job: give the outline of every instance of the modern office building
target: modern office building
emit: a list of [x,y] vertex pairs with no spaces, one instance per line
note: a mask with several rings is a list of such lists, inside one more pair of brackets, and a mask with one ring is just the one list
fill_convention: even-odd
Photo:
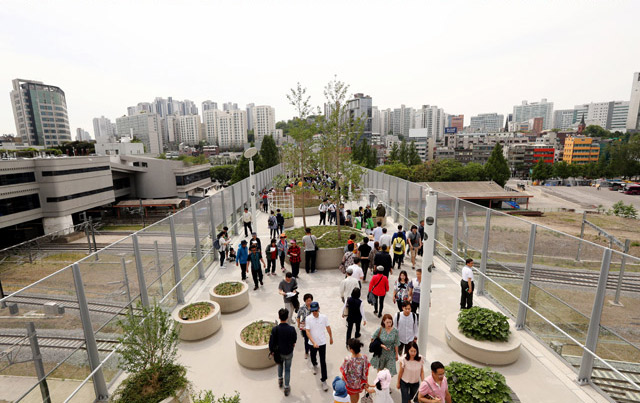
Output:
[[611,118],[608,125],[608,130],[613,131],[618,131],[625,132],[627,120],[629,113],[630,101],[614,101],[612,107]]
[[119,138],[126,137],[137,138],[144,144],[146,153],[158,155],[163,151],[163,142],[162,140],[159,115],[152,113],[142,113],[131,116],[124,116],[116,119],[117,137]]
[[437,140],[441,139],[444,134],[444,129],[446,122],[446,115],[443,109],[433,105],[424,105],[415,111],[415,123],[413,127],[418,128],[427,128],[428,136]]
[[457,133],[461,133],[463,131],[464,127],[464,115],[462,114],[460,115],[447,115],[447,120],[446,127],[455,127],[457,132]]
[[255,107],[255,103],[251,103],[246,105],[247,126],[247,130],[254,130],[254,123]]
[[[261,142],[264,137],[268,135],[272,135],[275,130],[275,110],[273,107],[265,105],[261,105],[251,108],[252,118],[252,125],[254,129],[254,136],[256,142],[260,141]],[[246,112],[249,113],[249,107]],[[248,115],[246,120],[249,121]]]
[[574,109],[573,120],[573,126],[580,122],[583,116],[587,126],[590,125],[597,125],[608,130],[617,131],[625,131],[629,111],[630,103],[626,101],[610,101],[608,102],[601,102],[576,105]]
[[93,119],[94,136],[97,143],[111,142],[115,141],[116,131],[116,125],[107,118],[103,116]]
[[204,139],[204,136],[201,132],[201,124],[200,115],[194,115],[176,116],[177,138],[178,142],[193,146],[198,145],[200,141]]
[[640,72],[635,72],[633,76],[632,86],[627,120],[626,127],[629,130],[640,130]]
[[106,156],[135,155],[144,155],[144,145],[141,143],[131,143],[128,138],[124,138],[119,142],[96,143],[95,148],[95,152],[97,155]]
[[488,133],[494,133],[498,132],[503,128],[504,122],[504,115],[495,113],[486,113],[471,117],[469,131],[473,132]]
[[544,120],[544,129],[549,130],[553,127],[553,102],[547,102],[547,99],[543,99],[539,102],[528,103],[525,99],[521,105],[515,105],[513,108],[513,123],[519,123],[526,122],[530,119],[537,117],[542,117]]
[[13,89],[10,93],[16,128],[16,135],[22,138],[23,143],[33,146],[43,146],[48,147],[55,146],[68,141],[72,141],[67,109],[65,94],[60,88],[37,81],[18,79],[12,80]]
[[235,109],[227,111],[213,110],[208,110],[203,113],[206,139],[209,144],[216,145],[223,151],[231,149],[241,149],[247,141],[246,114],[244,110]]
[[354,98],[347,101],[347,111],[349,119],[353,119],[355,121],[359,119],[362,125],[363,133],[363,138],[371,144],[373,129],[373,108],[372,99],[370,96],[359,93],[354,94]]
[[380,111],[380,118],[381,136],[386,136],[392,133],[393,127],[393,114],[392,109],[388,108]]
[[76,131],[76,141],[83,141],[87,142],[92,140],[92,139],[89,132],[81,128],[77,128]]
[[592,162],[597,162],[599,157],[600,148],[599,144],[595,142],[593,138],[584,136],[570,136],[565,139],[564,145],[563,160],[564,161],[570,164],[586,164]]
[[558,110],[554,111],[553,127],[551,128],[556,129],[565,130],[571,128],[574,122],[574,113],[575,113],[574,109],[566,109],[562,110]]

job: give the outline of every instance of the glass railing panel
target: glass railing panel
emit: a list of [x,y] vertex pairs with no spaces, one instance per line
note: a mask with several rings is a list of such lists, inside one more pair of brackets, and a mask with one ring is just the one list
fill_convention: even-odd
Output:
[[182,283],[185,295],[198,279],[198,269],[189,272],[197,262],[192,217],[189,210],[184,210],[174,216],[175,229],[178,248],[178,252],[181,278],[184,279]]

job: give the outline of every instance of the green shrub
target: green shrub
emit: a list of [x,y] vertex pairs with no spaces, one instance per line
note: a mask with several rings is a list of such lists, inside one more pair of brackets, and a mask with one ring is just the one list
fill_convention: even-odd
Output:
[[458,403],[505,403],[512,402],[509,388],[503,375],[488,368],[480,368],[470,365],[457,362],[451,362],[445,369],[452,401]]
[[237,294],[241,292],[243,287],[242,283],[238,282],[224,282],[219,284],[214,288],[214,292],[219,295],[226,296]]
[[508,319],[505,315],[485,308],[473,307],[473,308],[461,311],[458,316],[458,322],[460,331],[467,337],[477,340],[500,341],[507,342],[510,334]]
[[186,370],[183,366],[175,364],[169,364],[165,365],[152,367],[130,375],[123,381],[114,394],[111,400],[115,402],[140,403],[158,402],[173,395],[178,391],[187,387],[188,383],[186,376]]
[[271,333],[272,328],[278,324],[276,322],[272,322],[260,320],[252,323],[246,327],[241,331],[241,337],[242,341],[250,345],[259,346],[268,344]]
[[[351,233],[357,234],[356,241],[361,242],[365,232],[349,227],[341,226],[341,239],[338,239],[337,232],[337,226],[333,225],[331,226],[314,226],[310,227],[312,231],[311,233],[317,237],[317,246],[320,248],[328,248],[343,247],[346,245]],[[305,228],[296,228],[285,232],[289,240],[293,239],[297,240],[298,245],[302,245],[302,238],[305,234]]]
[[238,392],[233,396],[228,397],[225,395],[217,399],[211,390],[207,390],[205,391],[200,391],[198,395],[191,395],[192,403],[238,403],[241,401]]
[[199,302],[197,303],[193,303],[186,306],[179,311],[179,317],[184,320],[190,321],[202,319],[206,317],[210,314],[214,307],[210,304],[205,302]]

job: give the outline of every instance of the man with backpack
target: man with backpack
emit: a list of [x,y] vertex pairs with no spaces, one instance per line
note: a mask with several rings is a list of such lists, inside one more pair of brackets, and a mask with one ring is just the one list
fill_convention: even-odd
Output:
[[281,234],[284,232],[284,225],[285,219],[280,210],[281,209],[277,209],[276,212],[276,220],[278,229],[278,233]]
[[405,248],[406,244],[403,238],[399,235],[392,241],[393,261],[392,265],[394,268],[397,263],[398,267],[399,271],[403,262],[405,252]]
[[[398,312],[394,318],[394,326],[398,331],[398,337],[400,344],[398,348],[398,355],[402,355],[404,349],[408,349],[408,345],[412,342],[417,341],[418,329],[418,318],[416,314],[411,311],[411,303],[405,300],[402,304],[402,312]],[[404,352],[408,354],[408,351]]]

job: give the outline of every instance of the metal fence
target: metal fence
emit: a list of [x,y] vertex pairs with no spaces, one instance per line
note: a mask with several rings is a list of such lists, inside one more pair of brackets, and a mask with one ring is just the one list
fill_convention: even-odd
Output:
[[[51,273],[43,273],[40,280],[24,287],[17,278],[0,275],[6,296],[0,302],[0,400],[19,401],[25,398],[56,402],[105,400],[109,386],[119,374],[115,340],[122,334],[117,321],[140,301],[143,305],[158,303],[168,311],[173,310],[198,281],[206,277],[217,267],[212,265],[216,255],[212,250],[212,238],[224,226],[228,226],[232,234],[238,234],[242,209],[252,202],[249,198],[249,180],[245,179],[195,204],[89,255],[73,264]],[[269,186],[273,177],[281,172],[281,167],[277,166],[255,174],[258,189]],[[11,381],[11,374],[34,381],[16,383]]]
[[[476,287],[478,294],[487,296],[513,318],[518,329],[525,329],[553,351],[575,370],[580,383],[592,382],[611,398],[619,402],[640,401],[640,309],[640,259],[617,250],[598,245],[541,225],[441,193],[438,196],[435,249],[438,256],[448,263],[450,270],[459,272],[467,256],[480,262]],[[424,215],[426,187],[372,170],[366,170],[363,187],[367,189],[388,207],[387,215],[393,217],[394,221],[405,225],[418,224]],[[580,247],[580,260],[576,259]]]

